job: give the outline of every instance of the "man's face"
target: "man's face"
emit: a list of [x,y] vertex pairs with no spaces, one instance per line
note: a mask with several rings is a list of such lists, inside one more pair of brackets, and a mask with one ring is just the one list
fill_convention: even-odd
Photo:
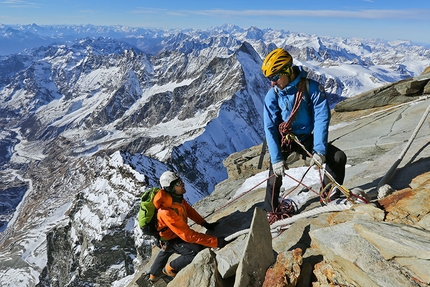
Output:
[[182,195],[182,194],[186,193],[186,192],[185,188],[184,183],[180,178],[179,180],[174,186],[175,193],[178,195]]
[[282,89],[286,87],[289,83],[289,77],[287,75],[281,74],[283,75],[280,75],[279,79],[276,80],[278,81],[271,81],[272,85],[276,85],[278,88]]

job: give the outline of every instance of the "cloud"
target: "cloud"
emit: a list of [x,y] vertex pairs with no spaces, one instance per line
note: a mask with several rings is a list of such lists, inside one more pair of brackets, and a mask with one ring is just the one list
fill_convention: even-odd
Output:
[[94,10],[79,10],[80,13],[89,14],[96,14],[100,11]]
[[41,8],[39,7],[41,6],[36,3],[20,0],[8,0],[0,2],[0,4],[3,4],[8,6],[11,8]]
[[[172,13],[175,11],[168,11],[167,9],[151,8],[139,7],[129,12],[129,13],[134,14],[153,14],[168,13]],[[177,12],[176,10],[175,12]]]

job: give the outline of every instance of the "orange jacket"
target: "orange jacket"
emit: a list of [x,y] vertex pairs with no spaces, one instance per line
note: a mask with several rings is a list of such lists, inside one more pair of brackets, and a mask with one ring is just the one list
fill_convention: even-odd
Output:
[[218,244],[218,240],[217,237],[197,232],[190,228],[186,220],[189,218],[201,226],[205,221],[191,205],[183,198],[182,203],[173,202],[172,196],[163,189],[160,189],[155,196],[153,200],[155,206],[158,210],[157,216],[158,222],[158,230],[161,230],[160,233],[162,240],[170,240],[179,237],[184,241],[190,243],[194,243],[209,247],[216,248]]

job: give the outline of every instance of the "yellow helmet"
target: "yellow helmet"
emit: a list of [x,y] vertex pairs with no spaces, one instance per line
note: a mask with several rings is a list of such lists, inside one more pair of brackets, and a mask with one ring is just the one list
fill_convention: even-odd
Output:
[[281,48],[277,48],[268,54],[264,60],[262,66],[262,71],[265,77],[270,77],[279,72],[283,68],[292,66],[292,62],[293,60],[291,55],[285,50]]

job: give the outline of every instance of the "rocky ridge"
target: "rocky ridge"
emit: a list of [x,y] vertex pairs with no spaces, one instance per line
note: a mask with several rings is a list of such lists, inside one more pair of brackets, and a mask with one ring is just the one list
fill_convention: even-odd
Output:
[[[272,240],[264,213],[260,212],[265,188],[257,188],[231,202],[235,192],[246,178],[260,172],[257,167],[262,145],[234,154],[224,161],[229,175],[228,180],[220,183],[211,195],[196,203],[195,207],[210,220],[221,223],[214,233],[218,235],[230,235],[239,230],[250,228],[250,232],[239,236],[221,250],[205,250],[167,286],[377,286],[428,286],[430,282],[430,208],[430,151],[427,146],[430,136],[430,124],[428,117],[405,155],[394,176],[389,182],[392,191],[383,198],[378,198],[378,184],[405,144],[430,102],[428,98],[429,74],[390,85],[385,89],[369,92],[343,102],[338,109],[350,111],[338,112],[336,108],[333,114],[333,124],[339,123],[337,128],[331,130],[330,139],[347,153],[350,165],[347,169],[346,187],[363,189],[371,200],[368,204],[354,204],[343,211],[322,213],[297,220]],[[301,214],[319,209],[318,197],[310,192],[308,201],[298,208]],[[150,263],[141,267],[128,286],[147,286],[144,279]],[[386,89],[401,91],[399,99],[385,92]],[[277,256],[270,252],[257,252],[270,245]],[[405,86],[420,87],[411,94]],[[376,100],[363,101],[360,97],[369,97],[370,93]],[[258,272],[265,263],[266,272]],[[296,189],[287,192],[298,193]]]

